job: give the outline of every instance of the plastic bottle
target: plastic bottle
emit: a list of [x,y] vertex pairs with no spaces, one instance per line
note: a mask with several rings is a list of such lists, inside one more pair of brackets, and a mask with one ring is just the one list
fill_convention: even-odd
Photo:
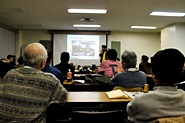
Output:
[[118,73],[121,72],[119,65],[117,71]]
[[68,69],[67,76],[67,82],[71,82],[72,80],[72,73],[70,69]]

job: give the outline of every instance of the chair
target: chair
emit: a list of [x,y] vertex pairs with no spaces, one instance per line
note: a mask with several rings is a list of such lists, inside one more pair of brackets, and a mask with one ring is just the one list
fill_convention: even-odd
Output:
[[18,121],[8,121],[6,122],[2,122],[5,123],[21,123]]
[[124,112],[121,110],[115,110],[111,111],[74,111],[72,114],[72,123],[78,123],[76,122],[80,123],[78,122],[83,123],[98,123],[113,122],[124,122]]
[[185,81],[184,81],[180,83],[177,83],[178,89],[181,89],[185,91]]
[[169,117],[163,118],[159,118],[151,123],[185,123],[185,116],[178,116],[176,117]]
[[117,73],[114,68],[114,67],[118,67],[119,66],[115,64],[112,64],[108,66],[112,68],[113,75],[114,74],[115,75]]
[[134,92],[143,92],[143,88],[139,87],[129,88],[124,88],[120,86],[116,86],[112,89],[114,90],[119,89],[123,91]]
[[70,122],[69,113],[67,106],[65,104],[57,103],[53,103],[51,104],[47,107],[46,114],[46,123],[53,123],[66,122]]
[[1,84],[3,80],[0,76],[0,84]]
[[155,86],[155,82],[154,82],[152,77],[146,76],[147,83],[149,86],[149,90],[153,90],[154,86]]

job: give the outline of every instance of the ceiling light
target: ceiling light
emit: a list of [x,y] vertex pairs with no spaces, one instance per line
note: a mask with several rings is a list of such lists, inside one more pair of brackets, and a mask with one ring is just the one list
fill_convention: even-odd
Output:
[[84,25],[78,24],[74,24],[73,27],[101,27],[101,25]]
[[185,16],[185,13],[181,13],[173,12],[154,12],[150,13],[150,15],[157,16],[172,16],[181,17]]
[[133,26],[130,28],[143,29],[156,29],[158,27],[146,26]]
[[68,9],[68,13],[89,13],[100,14],[104,14],[108,11],[107,10],[101,9]]
[[43,24],[17,24],[16,26],[28,27],[37,26],[43,26]]

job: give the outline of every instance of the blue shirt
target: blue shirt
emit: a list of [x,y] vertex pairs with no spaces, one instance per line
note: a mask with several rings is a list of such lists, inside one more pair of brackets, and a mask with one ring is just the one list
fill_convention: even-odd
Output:
[[130,88],[139,87],[143,87],[144,85],[145,83],[146,85],[146,74],[144,72],[136,70],[135,68],[131,68],[133,69],[125,70],[125,71],[121,73],[117,73],[114,77],[113,79],[112,77],[110,84],[116,86],[120,86],[124,88]]
[[61,72],[56,68],[54,67],[52,67],[48,65],[46,65],[45,68],[42,69],[43,72],[48,72],[53,74],[60,80],[61,84],[63,84],[63,80]]

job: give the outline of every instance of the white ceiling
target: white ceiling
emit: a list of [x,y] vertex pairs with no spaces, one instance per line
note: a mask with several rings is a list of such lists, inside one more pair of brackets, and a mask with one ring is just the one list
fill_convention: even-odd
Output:
[[[91,30],[114,31],[124,31],[159,32],[164,27],[174,23],[185,23],[185,17],[165,17],[149,16],[149,13],[153,11],[179,12],[185,12],[185,0],[0,0],[0,25],[4,24],[9,26],[15,29],[35,29],[58,30]],[[104,15],[100,14],[68,14],[67,11],[68,8],[89,9],[108,9],[107,14]],[[85,23],[92,24],[99,24],[103,27],[99,28],[76,28],[71,25],[76,24],[87,24]],[[134,25],[139,26],[155,26],[158,28],[154,30],[133,29],[129,28]],[[86,18],[93,18],[95,22],[81,22],[80,19],[85,17]]]

